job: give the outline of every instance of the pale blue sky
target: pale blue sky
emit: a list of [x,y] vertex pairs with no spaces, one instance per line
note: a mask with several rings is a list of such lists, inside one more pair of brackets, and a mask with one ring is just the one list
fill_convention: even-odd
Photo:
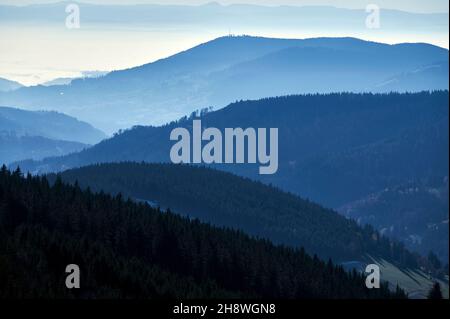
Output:
[[[328,5],[345,8],[365,8],[366,5],[371,3],[376,4],[382,8],[389,9],[396,9],[411,12],[425,13],[436,12],[449,12],[449,5],[447,0],[218,0],[217,2],[223,4],[242,3],[246,3],[270,5]],[[212,1],[204,0],[131,0],[127,1],[121,0],[83,0],[79,2],[102,4],[131,4],[135,3],[160,4],[190,4],[195,5],[207,3]],[[16,5],[33,4],[55,2],[61,2],[57,0],[0,0],[0,4],[12,4]]]

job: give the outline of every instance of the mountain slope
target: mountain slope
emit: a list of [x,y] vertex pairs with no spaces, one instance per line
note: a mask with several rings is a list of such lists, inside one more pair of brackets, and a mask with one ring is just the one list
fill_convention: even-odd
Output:
[[[232,297],[251,298],[337,298],[401,298],[405,296],[399,289],[395,294],[389,293],[385,284],[379,289],[366,289],[363,275],[346,273],[342,268],[310,257],[301,250],[273,246],[266,241],[252,239],[242,233],[216,228],[153,209],[146,205],[139,205],[118,197],[84,191],[76,187],[66,185],[57,180],[51,187],[44,178],[29,176],[23,179],[18,171],[12,174],[3,167],[0,172],[0,279],[0,298],[75,298],[82,299],[105,298],[112,299],[127,298],[175,298],[179,299]],[[64,271],[67,265],[74,263],[78,265],[82,274],[83,282],[80,289],[66,289]]]
[[348,204],[338,209],[342,214],[357,221],[362,224],[371,224],[385,235],[403,241],[408,248],[419,252],[425,256],[432,250],[444,264],[448,262],[448,255],[449,247],[448,243],[449,233],[448,224],[449,216],[448,177],[441,180],[424,182],[413,182],[395,187],[385,189],[354,202]]
[[242,230],[251,235],[269,239],[273,242],[296,247],[304,247],[307,252],[318,255],[325,259],[331,258],[336,261],[363,259],[368,254],[393,260],[404,265],[415,266],[414,257],[395,244],[376,237],[374,230],[370,228],[360,228],[353,222],[348,220],[334,212],[271,187],[219,171],[202,168],[167,164],[151,164],[121,163],[85,167],[80,169],[66,171],[61,174],[62,181],[73,183],[77,181],[81,187],[89,187],[95,191],[103,191],[114,194],[122,193],[126,196],[151,203],[213,224]]
[[17,82],[9,80],[2,78],[0,78],[0,92],[5,92],[15,90],[21,87],[23,87],[23,85]]
[[[416,92],[424,90],[443,90],[448,89],[448,61],[441,63],[437,63],[424,67],[419,67],[429,54],[424,50],[407,45],[395,47],[383,47],[379,44],[360,48],[357,44],[353,49],[351,39],[347,39],[349,46],[314,46],[306,47],[298,46],[280,50],[256,59],[235,65],[210,77],[212,84],[212,99],[221,106],[229,102],[229,96],[233,96],[235,100],[248,99],[258,99],[264,97],[304,93],[361,92]],[[387,78],[389,74],[395,75],[401,73],[397,78]],[[412,56],[409,56],[408,50],[411,50]],[[408,59],[400,58],[407,55]],[[341,43],[345,44],[344,38]]]
[[80,151],[88,147],[88,144],[94,144],[106,137],[104,133],[94,128],[90,125],[63,114],[52,112],[35,112],[22,110],[14,108],[0,107],[0,163],[4,164],[27,159],[40,160],[52,156],[60,156]]
[[[222,130],[227,127],[279,128],[279,169],[275,175],[258,175],[258,165],[215,165],[215,167],[275,185],[327,206],[338,207],[390,186],[394,186],[413,180],[448,176],[448,92],[374,95],[370,94],[341,94],[292,96],[234,103],[221,110],[204,114],[201,118],[203,127],[215,127]],[[18,163],[22,168],[37,173],[43,173],[102,162],[132,161],[169,162],[170,147],[175,144],[168,139],[173,128],[180,127],[191,129],[192,119],[185,118],[161,127],[137,127],[104,141],[85,151],[65,157],[47,159],[41,162]]]
[[[145,203],[154,208],[169,209],[192,219],[196,219],[216,225],[242,230],[249,234],[269,239],[273,242],[295,247],[303,246],[309,254],[317,254],[323,258],[332,257],[334,261],[342,264],[345,269],[355,269],[354,264],[359,264],[357,270],[363,272],[367,264],[376,262],[382,269],[382,279],[388,282],[393,291],[398,285],[416,298],[425,298],[434,281],[439,279],[444,290],[449,287],[444,278],[449,269],[443,264],[438,265],[432,260],[410,254],[397,242],[388,242],[370,227],[366,227],[360,222],[360,227],[332,211],[300,198],[283,192],[275,188],[215,170],[184,165],[129,163],[95,165],[66,171],[59,175],[64,181],[97,191],[123,195],[141,203]],[[433,217],[426,213],[416,217],[420,220]],[[55,180],[55,175],[49,175],[50,182]]]
[[[0,94],[0,104],[20,106],[29,109],[44,108],[58,110],[87,121],[108,132],[138,124],[163,124],[187,114],[198,108],[213,106],[219,108],[238,99],[259,98],[290,94],[330,92],[343,90],[356,92],[365,91],[380,91],[379,85],[402,73],[412,72],[421,67],[442,61],[448,61],[448,50],[426,44],[407,44],[389,45],[350,38],[320,38],[300,40],[260,38],[244,36],[219,38],[159,61],[130,69],[112,72],[101,78],[74,80],[70,85],[46,87],[40,86],[19,89],[13,92]],[[439,76],[426,82],[431,85],[425,89],[441,89],[446,87]],[[408,87],[406,80],[404,87],[410,91],[416,90],[417,86]],[[336,78],[336,70],[340,72],[341,78]]]
[[445,90],[449,88],[449,79],[448,75],[449,65],[448,60],[443,62],[437,62],[430,65],[421,66],[414,70],[397,75],[377,85],[374,91],[383,92],[388,92],[392,91],[399,92],[408,92],[426,90],[433,88]]
[[40,136],[50,139],[68,141],[73,141],[86,144],[93,144],[97,143],[106,137],[104,133],[88,124],[67,115],[55,112],[35,111],[35,112],[6,107],[0,107],[0,132],[13,132],[17,135]]
[[54,140],[39,136],[17,135],[14,133],[5,133],[0,131],[0,164],[6,164],[20,160],[29,159],[40,160],[52,156],[60,156],[72,153],[78,152],[88,147],[88,145],[76,142]]

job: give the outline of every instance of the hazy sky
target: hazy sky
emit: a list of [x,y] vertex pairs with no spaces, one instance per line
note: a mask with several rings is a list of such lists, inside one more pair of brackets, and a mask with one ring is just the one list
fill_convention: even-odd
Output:
[[[272,5],[328,5],[345,8],[365,8],[367,4],[377,4],[380,8],[402,10],[412,12],[420,12],[424,13],[437,12],[449,12],[449,5],[448,0],[220,0],[214,1],[222,4],[245,3]],[[83,0],[79,2],[102,4],[131,4],[136,3],[159,4],[190,4],[195,5],[208,3],[212,1],[204,0],[131,0],[127,1],[121,0]],[[55,2],[61,2],[57,0],[0,0],[0,4],[13,4],[17,5],[32,4]]]
[[[138,23],[114,24],[83,24],[81,29],[69,30],[63,26],[67,13],[61,11],[61,23],[57,25],[45,24],[32,13],[30,19],[35,21],[0,20],[0,77],[17,81],[27,85],[39,84],[56,78],[80,76],[83,71],[108,71],[127,68],[151,62],[229,33],[282,38],[304,38],[325,36],[336,37],[351,36],[363,39],[387,43],[414,42],[426,42],[448,48],[448,22],[443,22],[437,31],[418,27],[421,21],[409,20],[411,28],[405,27],[405,21],[395,21],[391,28],[383,28],[375,30],[352,28],[341,29],[332,27],[333,23],[317,17],[317,27],[300,27],[293,25],[268,24],[264,27],[254,25],[249,20],[247,25],[231,25],[221,26],[176,24],[142,26]],[[268,0],[219,0],[220,4],[241,3],[253,3],[269,5],[331,5],[336,7],[364,9],[368,3],[375,3],[382,9],[396,9],[417,13],[448,12],[448,2],[443,0],[344,0],[282,0],[278,1]],[[81,0],[87,2],[99,4],[157,3],[162,4],[189,4],[196,5],[211,2],[200,0],[133,0],[129,1],[117,0]],[[44,3],[61,1],[0,0],[0,4],[12,4],[19,5]],[[364,23],[366,11],[362,11],[361,24]],[[416,15],[414,19],[422,20]]]

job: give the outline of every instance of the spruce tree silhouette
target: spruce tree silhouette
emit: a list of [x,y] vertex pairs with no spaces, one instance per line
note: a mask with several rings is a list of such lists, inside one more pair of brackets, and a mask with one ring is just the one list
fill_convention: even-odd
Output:
[[435,282],[428,295],[428,299],[443,299],[443,298],[440,285],[438,282]]

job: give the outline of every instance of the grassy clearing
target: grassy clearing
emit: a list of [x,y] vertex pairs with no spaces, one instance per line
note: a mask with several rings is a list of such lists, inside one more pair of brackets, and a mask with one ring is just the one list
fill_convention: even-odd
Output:
[[418,269],[412,269],[400,270],[399,268],[383,259],[376,259],[369,256],[370,261],[379,265],[381,274],[381,280],[387,281],[394,289],[397,284],[407,292],[410,298],[415,299],[421,299],[425,298],[435,281],[439,282],[441,286],[442,292],[445,298],[449,299],[449,284],[447,282],[433,278],[429,275]]

